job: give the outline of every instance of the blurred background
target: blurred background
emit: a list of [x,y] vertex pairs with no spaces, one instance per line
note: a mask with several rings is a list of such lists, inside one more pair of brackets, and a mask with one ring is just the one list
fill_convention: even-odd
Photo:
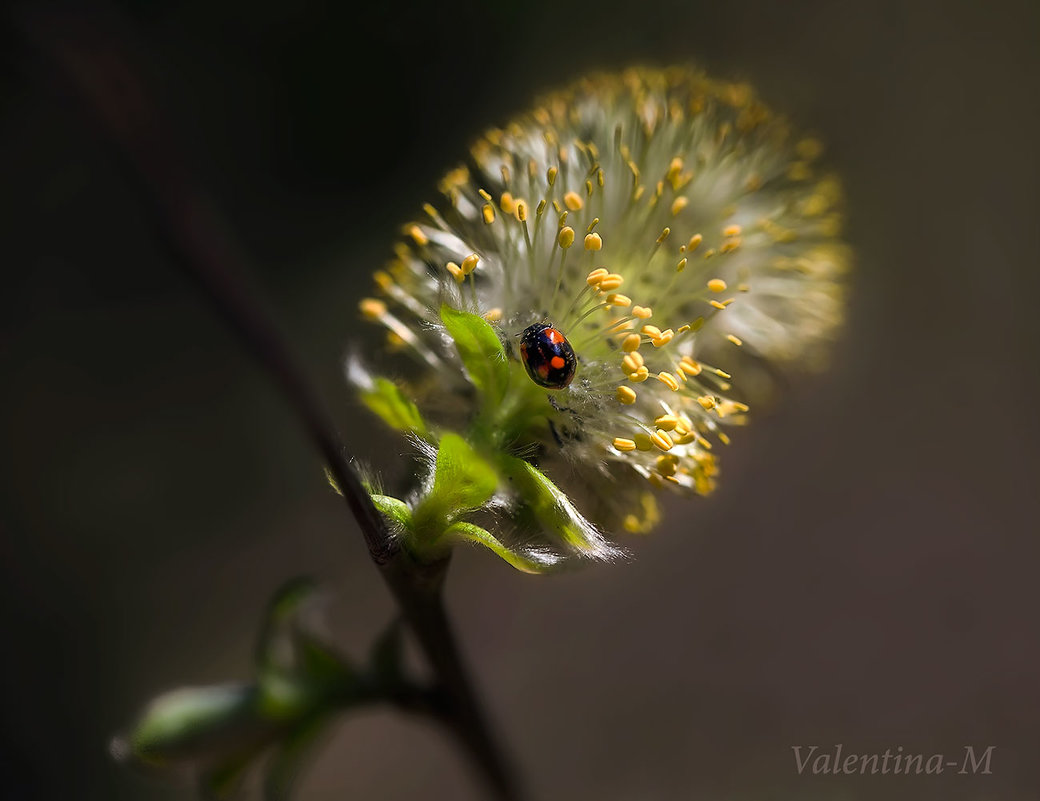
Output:
[[[695,61],[717,76],[749,80],[768,102],[823,138],[847,189],[848,230],[858,264],[848,326],[829,374],[794,385],[786,400],[733,439],[713,498],[668,506],[665,526],[632,546],[633,561],[551,578],[524,577],[483,552],[458,552],[446,597],[494,722],[509,744],[534,799],[723,799],[1035,799],[1040,783],[1040,640],[1037,623],[1040,314],[1038,7],[1030,2],[658,2],[423,4],[124,2],[115,6],[141,55],[144,75],[251,260],[263,288],[357,453],[373,456],[389,442],[354,401],[340,374],[346,345],[365,336],[354,309],[398,232],[480,130],[527,106],[533,96],[589,69]],[[0,295],[0,709],[0,796],[18,799],[192,799],[191,789],[114,766],[106,748],[152,695],[173,686],[249,678],[253,636],[267,598],[288,577],[313,574],[329,588],[328,625],[343,650],[360,655],[393,610],[355,526],[325,484],[319,462],[279,395],[161,248],[141,192],[12,26],[5,27],[0,95],[3,285]],[[300,799],[479,799],[482,791],[452,743],[438,729],[376,710],[343,719],[300,785]],[[958,753],[995,744],[992,776],[798,776],[791,745],[855,750]]]

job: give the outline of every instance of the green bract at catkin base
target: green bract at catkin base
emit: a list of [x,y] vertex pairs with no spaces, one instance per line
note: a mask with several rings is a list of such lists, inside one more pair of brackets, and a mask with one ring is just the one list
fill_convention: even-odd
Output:
[[[386,328],[388,347],[403,356],[394,381],[373,376],[366,365],[354,359],[348,371],[368,408],[419,444],[430,466],[421,489],[403,501],[381,500],[408,546],[424,559],[442,557],[455,540],[479,541],[520,569],[539,571],[574,556],[608,560],[622,551],[600,532],[646,533],[659,521],[653,489],[705,495],[715,487],[717,445],[728,443],[727,427],[744,423],[748,397],[760,398],[768,387],[769,364],[796,361],[803,367],[819,366],[843,314],[848,252],[840,236],[840,183],[814,166],[822,147],[765,108],[747,85],[714,81],[690,69],[632,69],[618,75],[595,75],[545,99],[503,128],[489,130],[471,150],[471,162],[447,173],[423,219],[407,224],[392,261],[374,275],[378,295],[360,301],[363,317]],[[555,390],[539,386],[526,374],[517,344],[522,333],[537,322],[551,324],[573,347],[577,367],[572,382]]]

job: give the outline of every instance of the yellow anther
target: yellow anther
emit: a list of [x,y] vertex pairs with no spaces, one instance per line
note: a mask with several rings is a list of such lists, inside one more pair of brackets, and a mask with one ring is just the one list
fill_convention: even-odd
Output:
[[489,203],[485,203],[482,208],[482,214],[485,224],[492,224],[495,219],[495,214],[494,207]]
[[593,190],[593,184],[591,180],[586,180],[585,184],[586,190],[587,195],[591,197]]
[[696,250],[703,240],[703,236],[699,233],[692,236],[688,242],[686,246],[687,252],[692,252]]
[[584,248],[588,251],[597,251],[601,250],[603,243],[600,234],[596,233],[589,233],[584,238]]
[[719,278],[713,278],[707,282],[707,286],[710,291],[717,293],[721,293],[727,289],[727,283],[723,280]]
[[679,157],[676,157],[672,159],[665,177],[673,186],[677,183],[684,164],[683,159]]
[[642,340],[639,334],[627,334],[622,342],[622,350],[628,353],[636,352],[640,346]]
[[637,305],[632,307],[632,315],[640,319],[649,319],[652,315],[652,308]]
[[740,225],[736,224],[733,224],[726,227],[722,230],[722,235],[725,237],[735,237],[740,235],[742,229]]
[[479,261],[479,257],[475,254],[470,254],[462,261],[461,268],[463,274],[467,276],[475,270]]
[[670,436],[664,431],[657,431],[650,435],[650,439],[655,446],[664,451],[669,451],[674,445],[674,443]]
[[381,318],[386,314],[387,310],[386,304],[382,301],[374,298],[365,298],[360,301],[359,305],[359,309],[363,317],[370,320],[377,320]]
[[601,280],[598,285],[600,290],[604,292],[610,292],[620,288],[624,280],[622,276],[615,273],[610,273]]
[[678,436],[673,438],[676,444],[685,445],[692,443],[696,440],[696,435],[688,431],[686,431]]
[[713,371],[715,374],[723,378],[728,379],[732,378],[731,374],[728,373],[718,368],[714,368]]
[[666,371],[662,371],[656,377],[673,391],[677,391],[680,386],[679,382],[674,375]]
[[651,437],[647,434],[642,432],[634,435],[633,439],[636,445],[636,448],[641,451],[649,451],[652,447]]
[[731,252],[739,247],[741,243],[741,239],[738,237],[726,240],[720,247],[719,252],[723,254]]
[[464,272],[455,262],[448,262],[446,266],[447,269],[457,283],[462,283],[465,279],[466,274]]
[[678,215],[688,205],[689,201],[687,197],[683,196],[678,196],[673,202],[671,206],[671,214],[674,216]]
[[569,191],[564,196],[564,203],[570,211],[577,211],[582,209],[584,204],[582,198],[575,191]]
[[665,227],[659,235],[656,240],[656,244],[661,244],[667,239],[670,234],[671,230],[669,227]]
[[643,357],[636,351],[625,354],[622,363],[622,367],[625,373],[628,374],[635,373],[644,363]]
[[709,302],[713,307],[720,310],[724,310],[727,305],[725,302],[721,302],[713,299]]
[[378,288],[383,291],[389,290],[393,286],[394,281],[390,274],[382,270],[378,270],[373,275],[373,279]]
[[539,202],[536,208],[536,215],[541,217],[546,207],[546,201],[543,199],[539,201]]
[[574,229],[569,226],[565,226],[559,231],[558,241],[561,248],[566,249],[570,248],[573,244],[575,239],[575,234]]
[[626,531],[634,534],[643,532],[643,525],[637,516],[633,514],[627,514],[624,518],[622,524]]
[[730,342],[737,346],[741,346],[743,343],[741,339],[736,336],[732,334],[727,334],[726,337]]
[[557,168],[553,166],[548,168],[546,175],[548,183],[550,186],[554,185],[558,172]]
[[654,424],[660,429],[666,431],[671,431],[675,429],[680,422],[678,416],[667,414],[659,417],[654,420]]
[[634,440],[625,438],[618,437],[613,440],[612,445],[616,450],[624,452],[632,451],[636,449],[636,444]]
[[605,178],[603,169],[599,169],[597,173],[597,182],[599,187],[604,187],[605,182]]
[[677,264],[676,271],[680,273],[686,268],[688,261],[687,257],[683,257]]
[[623,404],[628,405],[634,404],[637,398],[636,392],[626,385],[617,386],[616,394],[617,400]]
[[507,192],[503,192],[500,199],[500,209],[507,214],[511,214],[514,213],[516,204],[511,193]]
[[710,410],[716,407],[716,402],[714,397],[706,395],[702,395],[697,398],[698,403],[706,410]]
[[690,357],[685,355],[680,361],[680,365],[687,376],[696,376],[701,373],[702,369],[701,365]]
[[414,240],[417,245],[424,246],[429,242],[428,238],[418,225],[413,225],[408,228],[407,234]]
[[722,443],[726,445],[730,444],[731,441],[728,435],[724,432],[719,432],[717,436]]
[[482,315],[484,319],[490,322],[497,322],[501,320],[503,316],[503,309],[495,307],[487,311]]
[[643,334],[647,335],[652,339],[658,339],[661,335],[661,330],[657,327],[649,324],[643,326],[641,330]]
[[618,293],[611,293],[605,299],[606,303],[612,306],[623,307],[627,307],[631,305],[632,301],[628,296]]
[[672,454],[665,454],[657,458],[656,465],[657,471],[663,476],[667,478],[673,476],[677,469],[677,464],[676,460]]
[[637,371],[628,375],[628,379],[634,383],[641,383],[645,381],[649,378],[649,369],[645,366],[640,366]]
[[604,268],[596,268],[588,274],[586,281],[589,286],[599,286],[600,282],[608,276],[608,271]]
[[587,226],[586,233],[592,233],[595,228],[600,222],[600,218],[597,217],[592,220],[592,222]]
[[482,188],[478,189],[478,193],[485,201],[492,202],[492,196],[487,191]]
[[519,222],[523,222],[526,221],[528,213],[528,206],[526,201],[521,199],[516,201],[515,208],[515,214]]
[[562,225],[565,221],[566,217],[569,212],[564,211],[558,200],[552,200],[552,205],[557,215],[560,215],[559,223]]
[[680,335],[685,333],[690,330],[691,330],[691,326],[688,324],[684,324],[678,328],[676,333]]
[[399,350],[405,346],[405,340],[396,332],[391,330],[387,332],[386,338],[387,344],[392,350]]

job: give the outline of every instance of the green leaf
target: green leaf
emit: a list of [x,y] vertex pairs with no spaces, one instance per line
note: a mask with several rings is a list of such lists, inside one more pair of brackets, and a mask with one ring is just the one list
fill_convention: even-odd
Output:
[[457,310],[443,304],[439,313],[448,332],[453,339],[462,361],[473,383],[484,396],[488,404],[497,404],[502,400],[509,381],[509,370],[505,351],[500,340],[491,325],[480,316]]
[[391,521],[399,525],[406,531],[410,530],[412,526],[412,512],[406,503],[391,496],[371,494],[371,498],[378,511]]
[[465,512],[478,508],[491,498],[498,486],[498,474],[492,466],[475,452],[465,440],[457,434],[449,433],[441,438],[435,462],[433,481],[425,497],[420,501],[413,514],[413,531],[418,541],[414,543],[419,549],[438,544],[447,526]]
[[445,535],[481,545],[489,549],[513,567],[523,572],[536,574],[545,572],[555,563],[560,560],[551,553],[536,551],[514,551],[509,548],[484,528],[467,522],[458,522],[447,528]]
[[275,732],[275,725],[259,716],[257,689],[251,684],[229,684],[212,686],[182,688],[165,693],[152,701],[129,737],[130,755],[144,763],[159,766],[171,763],[226,757],[249,749],[252,745],[266,741]]
[[386,378],[376,377],[371,388],[360,392],[361,400],[368,408],[394,429],[399,431],[412,432],[421,437],[428,437],[428,430],[417,406],[403,392],[399,386]]
[[501,461],[503,470],[513,484],[513,489],[532,512],[543,527],[556,536],[567,546],[585,556],[606,560],[620,556],[623,552],[604,538],[594,526],[582,516],[565,493],[538,469],[525,460],[503,454]]

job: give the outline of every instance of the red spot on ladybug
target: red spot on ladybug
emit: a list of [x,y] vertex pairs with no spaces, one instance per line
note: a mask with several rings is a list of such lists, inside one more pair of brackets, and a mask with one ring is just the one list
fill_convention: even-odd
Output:
[[563,334],[552,326],[544,323],[539,323],[528,327],[521,335],[520,355],[529,376],[539,386],[551,389],[561,389],[570,384],[576,372],[577,360],[573,349]]

